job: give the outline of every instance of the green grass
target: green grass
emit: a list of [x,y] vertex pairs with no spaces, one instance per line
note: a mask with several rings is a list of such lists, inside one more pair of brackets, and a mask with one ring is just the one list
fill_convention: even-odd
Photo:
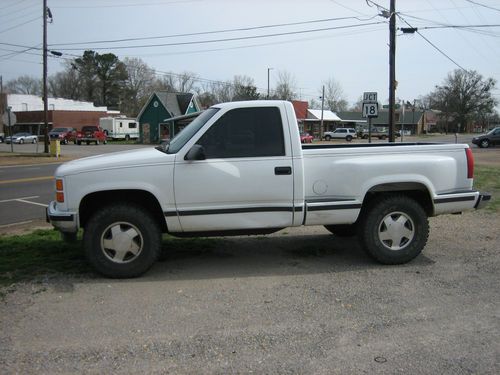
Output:
[[63,242],[60,238],[60,234],[54,230],[37,230],[29,234],[8,236],[10,235],[0,235],[0,286],[9,284],[25,280],[31,280],[44,275],[56,273],[60,273],[81,274],[89,271],[90,267],[84,257],[80,242],[70,244]]
[[479,190],[490,193],[492,196],[490,203],[486,206],[486,210],[492,212],[496,212],[500,211],[500,167],[496,167],[476,166],[474,174],[474,187]]

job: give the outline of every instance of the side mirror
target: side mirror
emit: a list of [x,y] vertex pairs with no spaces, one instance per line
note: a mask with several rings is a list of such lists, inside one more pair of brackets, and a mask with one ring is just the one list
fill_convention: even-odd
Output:
[[200,145],[196,144],[188,151],[184,158],[186,160],[204,160],[206,159],[204,147]]

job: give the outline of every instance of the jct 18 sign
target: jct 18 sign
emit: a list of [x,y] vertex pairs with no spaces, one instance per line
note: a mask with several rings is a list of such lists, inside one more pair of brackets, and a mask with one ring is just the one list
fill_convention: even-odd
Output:
[[377,103],[377,92],[364,92],[363,97],[363,103]]
[[367,117],[369,118],[374,117],[378,117],[378,103],[363,103],[362,114],[362,116],[366,118]]

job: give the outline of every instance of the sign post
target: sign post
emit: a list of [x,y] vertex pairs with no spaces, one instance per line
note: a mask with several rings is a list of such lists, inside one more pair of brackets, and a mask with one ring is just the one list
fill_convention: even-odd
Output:
[[364,92],[363,96],[362,115],[363,117],[368,118],[368,142],[371,143],[371,138],[372,118],[378,117],[378,109],[377,92]]
[[3,114],[2,118],[3,122],[9,129],[10,136],[11,152],[13,152],[13,131],[12,127],[16,124],[17,120],[16,115],[12,112],[11,111],[12,107],[8,106],[6,109],[6,113]]

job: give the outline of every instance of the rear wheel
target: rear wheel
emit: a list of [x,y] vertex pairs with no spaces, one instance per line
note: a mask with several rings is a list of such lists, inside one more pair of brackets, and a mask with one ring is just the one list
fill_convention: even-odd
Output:
[[358,233],[362,247],[374,258],[382,264],[400,264],[408,262],[420,254],[428,239],[429,228],[427,216],[424,210],[415,200],[403,195],[393,195],[373,202],[363,214]]
[[99,145],[100,141],[99,143],[99,140],[97,140],[95,141],[96,145]]
[[128,141],[130,140],[130,136],[128,135],[129,134],[125,135],[125,140]]
[[20,139],[19,142],[20,144],[24,144],[24,139]]
[[161,248],[161,232],[158,225],[149,212],[137,206],[121,204],[115,204],[101,209],[93,215],[86,225],[83,240],[86,254],[90,262],[100,274],[114,278],[126,278],[139,276],[148,270],[158,258]]
[[37,143],[37,139],[35,137],[32,141],[33,144],[36,144]]

